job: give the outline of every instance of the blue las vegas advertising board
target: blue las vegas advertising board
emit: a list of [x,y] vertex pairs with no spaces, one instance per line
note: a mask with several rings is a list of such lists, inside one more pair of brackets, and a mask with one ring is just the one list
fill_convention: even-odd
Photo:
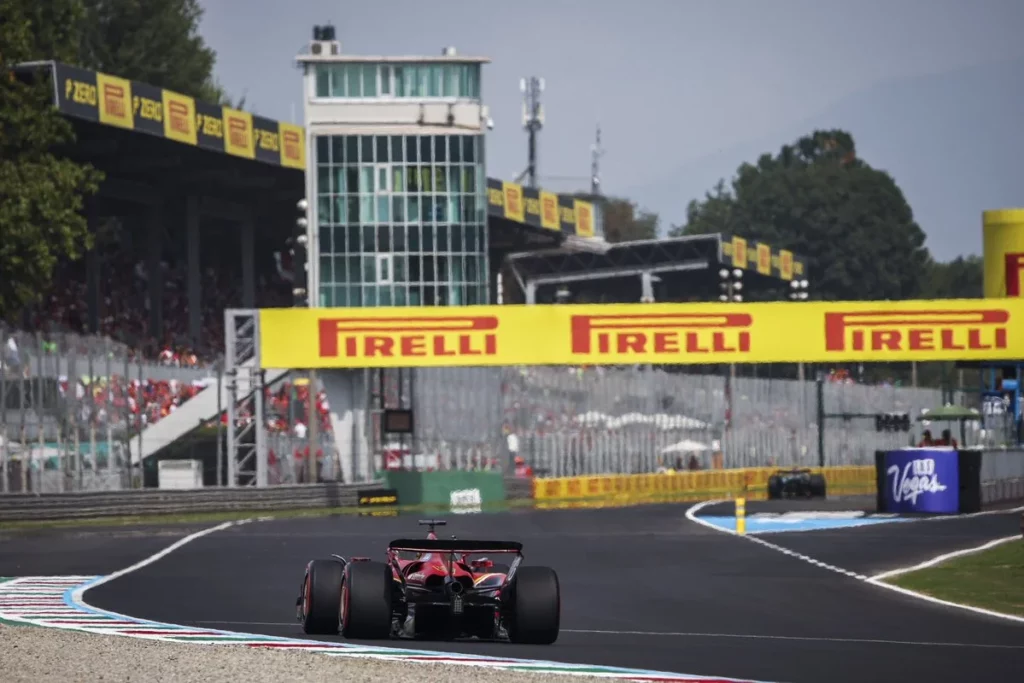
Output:
[[886,452],[884,461],[885,483],[884,494],[887,512],[902,513],[935,513],[956,514],[959,510],[959,454],[953,449],[905,449]]

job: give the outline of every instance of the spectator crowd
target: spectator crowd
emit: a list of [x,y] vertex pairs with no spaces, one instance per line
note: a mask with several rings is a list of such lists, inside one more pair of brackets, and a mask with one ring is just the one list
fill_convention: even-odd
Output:
[[207,383],[203,381],[183,382],[176,380],[127,380],[118,374],[108,378],[82,378],[73,381],[66,377],[60,377],[58,385],[62,398],[73,403],[78,425],[103,430],[109,427],[115,431],[136,432],[168,415],[205,388]]
[[[168,232],[157,272],[149,272],[145,236],[141,241],[117,219],[109,219],[99,227],[95,257],[94,289],[90,287],[88,259],[58,263],[51,287],[39,304],[0,324],[4,327],[42,336],[42,349],[28,348],[23,334],[21,349],[14,334],[3,335],[4,348],[0,369],[7,378],[32,376],[38,369],[28,360],[38,352],[55,357],[83,352],[71,343],[57,343],[77,335],[111,339],[118,352],[117,368],[125,353],[132,365],[211,369],[223,355],[224,329],[223,310],[242,305],[241,259],[237,248],[221,247],[231,237],[215,230],[204,234],[203,267],[200,272],[202,308],[200,314],[201,332],[197,340],[191,340],[186,260],[183,256],[183,239]],[[127,427],[132,431],[161,420],[204,389],[207,382],[159,379],[129,379],[108,369],[109,377],[76,378],[60,375],[61,398],[77,400],[73,407],[81,425]],[[270,241],[257,240],[256,306],[264,307],[289,306],[291,298],[288,274],[265,245]],[[151,292],[160,292],[160,327],[153,330]],[[274,410],[285,415],[297,414],[286,399],[274,396]],[[90,314],[95,313],[96,335],[90,335]],[[300,418],[305,421],[305,403],[300,399]],[[160,279],[157,287],[149,286],[153,277]],[[275,429],[281,429],[281,418],[275,418]],[[90,310],[90,295],[94,296],[95,310]],[[104,373],[104,368],[94,367],[93,373]]]
[[[201,332],[197,340],[191,341],[187,281],[187,260],[168,248],[160,259],[159,272],[151,274],[143,248],[132,244],[131,233],[116,220],[109,220],[97,245],[97,335],[128,345],[133,358],[174,366],[199,367],[211,365],[223,355],[224,327],[223,313],[226,308],[242,306],[241,259],[237,249],[215,247],[216,239],[227,239],[214,233],[202,253],[204,266],[200,271],[201,310],[200,315]],[[58,264],[51,290],[45,294],[41,303],[9,323],[28,332],[89,334],[89,272],[86,259]],[[290,287],[287,274],[271,252],[257,253],[256,305],[260,307],[290,306]],[[150,280],[155,277],[159,279],[161,331],[154,335],[151,325],[152,308]]]

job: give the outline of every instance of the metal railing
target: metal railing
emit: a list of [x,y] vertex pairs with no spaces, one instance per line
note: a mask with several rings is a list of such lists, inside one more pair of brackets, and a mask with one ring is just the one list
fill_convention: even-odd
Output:
[[[559,475],[657,471],[658,467],[688,465],[692,453],[699,467],[749,467],[779,464],[818,464],[818,409],[815,382],[741,376],[729,382],[723,375],[684,374],[643,367],[498,367],[415,370],[405,400],[414,407],[416,432],[405,451],[415,467],[446,469],[509,469],[511,456],[521,454],[536,471]],[[130,385],[158,386],[171,392],[213,376],[213,370],[172,367],[140,360],[127,346],[102,338],[62,335],[46,337],[0,330],[0,472],[7,468],[0,493],[27,490],[46,492],[126,488],[136,483],[128,453],[144,420],[158,419],[166,403],[134,390],[142,409],[135,413],[128,398]],[[949,399],[941,390],[828,382],[823,387],[825,413],[907,412],[914,416]],[[874,451],[907,445],[921,429],[916,423],[911,433],[876,433],[872,419],[825,420],[823,438],[825,465],[871,465]],[[305,440],[286,434],[269,434],[266,447],[274,453],[269,480],[275,485],[336,479],[350,453],[338,453],[331,435],[322,433],[314,451],[322,451],[316,472],[311,474]],[[971,429],[965,444],[998,445],[1004,437],[1006,416],[986,416],[985,431]],[[379,472],[391,445],[385,437],[371,443]],[[968,405],[972,397],[957,392],[954,401]],[[683,441],[694,442],[671,453],[664,450]]]
[[983,504],[1005,501],[1014,501],[1024,499],[1024,450],[983,450],[981,468],[982,498]]
[[39,521],[65,519],[87,519],[118,516],[134,516],[199,513],[260,511],[323,508],[353,507],[357,505],[359,490],[381,486],[381,481],[351,485],[329,483],[306,485],[286,485],[264,488],[212,488],[192,490],[168,490],[152,489],[110,492],[87,492],[56,494],[14,494],[0,497],[0,521]]
[[28,334],[0,326],[0,472],[8,471],[8,476],[0,476],[0,493],[22,490],[59,491],[120,488],[128,485],[128,444],[137,433],[204,388],[214,371],[207,369],[176,367],[144,360],[127,346],[110,339],[70,334]]
[[[706,467],[715,456],[716,465],[733,468],[785,464],[818,465],[818,407],[815,381],[742,377],[727,382],[723,376],[682,374],[642,368],[503,367],[417,370],[413,383],[418,449],[442,442],[477,444],[501,455],[504,461],[513,449],[536,467],[560,475],[655,471],[693,453]],[[822,388],[825,413],[872,414],[883,412],[906,412],[914,416],[943,404],[942,390],[826,382]],[[872,419],[859,418],[846,421],[827,418],[824,423],[825,465],[871,465],[875,450],[906,446],[921,430],[916,424],[910,433],[877,432]],[[662,450],[683,441],[695,442],[679,446],[679,456]]]
[[[191,490],[170,490],[152,489],[109,492],[83,492],[56,494],[13,494],[0,497],[0,522],[94,519],[119,516],[149,516],[173,514],[177,515],[203,513],[295,510],[320,508],[328,509],[358,506],[358,491],[369,490],[385,485],[380,479],[356,484],[344,484],[333,482],[303,485],[282,485],[263,488],[210,488]],[[519,500],[532,498],[533,482],[530,478],[505,477],[506,499]]]

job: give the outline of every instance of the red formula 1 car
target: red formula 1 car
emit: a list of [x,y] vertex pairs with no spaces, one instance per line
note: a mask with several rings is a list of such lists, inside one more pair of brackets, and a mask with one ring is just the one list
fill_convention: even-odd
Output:
[[[307,634],[328,635],[339,634],[354,639],[414,638],[439,640],[470,638],[537,644],[554,644],[560,629],[560,588],[557,574],[548,567],[522,566],[522,543],[505,541],[438,539],[434,529],[447,523],[440,520],[420,520],[429,530],[426,540],[400,539],[389,543],[385,562],[339,556],[308,562],[296,605],[297,617]],[[496,564],[490,556],[505,558]]]

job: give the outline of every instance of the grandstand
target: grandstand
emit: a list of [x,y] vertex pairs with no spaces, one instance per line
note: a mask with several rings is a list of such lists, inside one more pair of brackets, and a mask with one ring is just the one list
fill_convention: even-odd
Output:
[[[57,63],[20,67],[19,77],[52,79],[55,105],[73,124],[77,140],[66,154],[102,169],[107,175],[98,197],[88,207],[88,221],[98,243],[82,262],[62,264],[43,303],[0,329],[6,346],[2,377],[4,441],[9,456],[14,443],[59,443],[64,454],[117,451],[124,462],[140,463],[196,429],[224,422],[231,377],[223,375],[225,309],[285,306],[295,303],[294,289],[304,277],[304,260],[292,256],[296,201],[305,195],[306,132],[302,127],[196,101],[156,87]],[[790,284],[806,275],[804,257],[738,236],[714,235],[611,245],[604,243],[600,204],[488,178],[486,224],[491,281],[490,302],[714,300],[721,294],[719,271],[743,271],[745,299],[783,298]],[[648,416],[633,423],[671,438],[692,435],[720,445],[722,415],[711,397],[699,408],[669,401],[684,385],[665,394],[662,408],[653,405],[646,385],[654,379],[629,371],[522,371],[509,369],[470,381],[442,372],[419,373],[413,398],[419,411],[417,445],[449,463],[503,463],[509,434],[525,445],[583,421],[621,429],[625,415]],[[332,451],[330,432],[337,425],[323,391],[315,393],[312,418],[306,377],[279,369],[261,379],[272,461],[280,462],[274,480],[289,481],[304,476],[293,467],[306,451],[312,426],[318,434],[314,452]],[[487,419],[454,422],[441,416],[442,405],[489,411]],[[541,207],[552,196],[559,212],[554,224]],[[208,481],[225,481],[218,457]],[[617,398],[591,403],[580,398],[610,392]],[[379,454],[386,444],[379,433],[372,449]],[[252,404],[236,417],[252,421]],[[561,386],[574,372],[582,384]]]

